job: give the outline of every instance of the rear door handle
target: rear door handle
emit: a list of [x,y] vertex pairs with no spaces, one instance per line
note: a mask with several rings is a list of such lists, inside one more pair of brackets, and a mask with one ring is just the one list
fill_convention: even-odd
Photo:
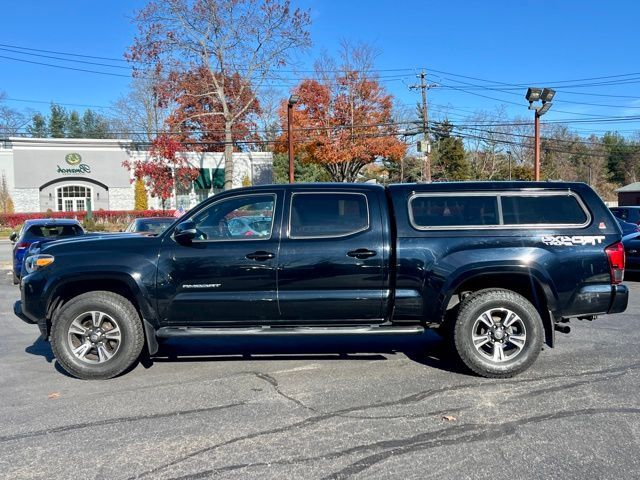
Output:
[[360,248],[352,251],[347,252],[347,256],[354,257],[360,259],[364,259],[375,256],[378,252],[370,250],[364,248]]
[[246,255],[246,259],[254,260],[258,261],[271,259],[275,257],[274,253],[263,251],[255,251],[257,252],[250,253]]

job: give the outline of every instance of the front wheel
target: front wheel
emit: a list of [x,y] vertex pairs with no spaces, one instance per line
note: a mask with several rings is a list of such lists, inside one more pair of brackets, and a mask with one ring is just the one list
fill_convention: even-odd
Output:
[[112,292],[96,291],[82,294],[72,299],[64,305],[55,316],[52,323],[51,338],[52,349],[58,361],[65,370],[75,377],[83,379],[106,379],[114,377],[128,369],[138,359],[144,344],[144,334],[139,316],[133,305],[125,298]]
[[511,377],[525,370],[534,363],[542,347],[544,334],[544,330],[539,313],[526,298],[510,290],[498,289],[487,289],[475,293],[464,299],[457,316],[454,331],[454,340],[456,352],[465,365],[479,375],[492,378],[506,378]]

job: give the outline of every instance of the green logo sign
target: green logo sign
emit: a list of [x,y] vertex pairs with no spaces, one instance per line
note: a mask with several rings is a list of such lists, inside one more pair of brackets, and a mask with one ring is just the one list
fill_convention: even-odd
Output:
[[65,156],[65,159],[66,163],[73,166],[78,165],[81,163],[82,159],[79,153],[70,153]]

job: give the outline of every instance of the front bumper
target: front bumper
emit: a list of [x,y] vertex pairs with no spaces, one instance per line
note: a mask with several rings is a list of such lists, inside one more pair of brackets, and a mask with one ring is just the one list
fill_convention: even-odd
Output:
[[46,338],[48,335],[48,327],[46,309],[46,299],[45,290],[46,280],[42,273],[38,271],[21,278],[21,300],[14,304],[14,313],[22,320],[31,324],[37,324],[42,334]]
[[26,316],[22,309],[22,302],[21,300],[17,300],[14,304],[14,313],[15,315],[26,323],[31,324],[35,324],[38,322]]

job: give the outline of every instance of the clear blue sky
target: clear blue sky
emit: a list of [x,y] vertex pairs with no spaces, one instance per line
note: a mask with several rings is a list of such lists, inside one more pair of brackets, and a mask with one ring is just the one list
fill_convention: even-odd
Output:
[[[405,75],[384,80],[386,86],[404,105],[418,101],[418,95],[407,88],[420,68],[427,68],[429,81],[445,85],[429,92],[433,115],[442,114],[444,104],[453,121],[477,109],[492,110],[504,101],[506,107],[511,115],[529,115],[523,98],[525,87],[508,92],[483,89],[475,92],[493,99],[467,93],[469,83],[486,85],[487,81],[543,86],[550,84],[558,85],[558,93],[546,120],[583,118],[589,120],[602,116],[640,116],[640,37],[638,33],[640,3],[632,0],[607,2],[591,0],[493,1],[363,0],[291,0],[294,4],[311,9],[313,49],[301,57],[301,62],[308,68],[319,51],[336,52],[341,39],[370,42],[381,52],[376,65],[377,69],[409,69],[380,75]],[[27,2],[3,2],[0,44],[120,59],[135,34],[131,19],[135,10],[146,2],[139,0],[115,0],[104,2],[35,0]],[[72,71],[15,61],[4,57],[126,74],[126,69],[77,64],[1,50],[8,47],[0,46],[0,89],[11,99],[7,103],[14,107],[48,111],[48,102],[55,101],[82,110],[69,104],[108,106],[128,89],[128,78]],[[572,128],[583,133],[613,129],[629,132],[640,129],[640,119],[622,123],[574,123]],[[621,85],[585,85],[596,81],[574,80],[627,74],[599,82],[628,82]],[[609,106],[583,105],[569,102],[604,104]],[[126,62],[105,62],[126,67]],[[478,78],[482,80],[457,77],[452,74]],[[47,103],[30,103],[37,100]]]

